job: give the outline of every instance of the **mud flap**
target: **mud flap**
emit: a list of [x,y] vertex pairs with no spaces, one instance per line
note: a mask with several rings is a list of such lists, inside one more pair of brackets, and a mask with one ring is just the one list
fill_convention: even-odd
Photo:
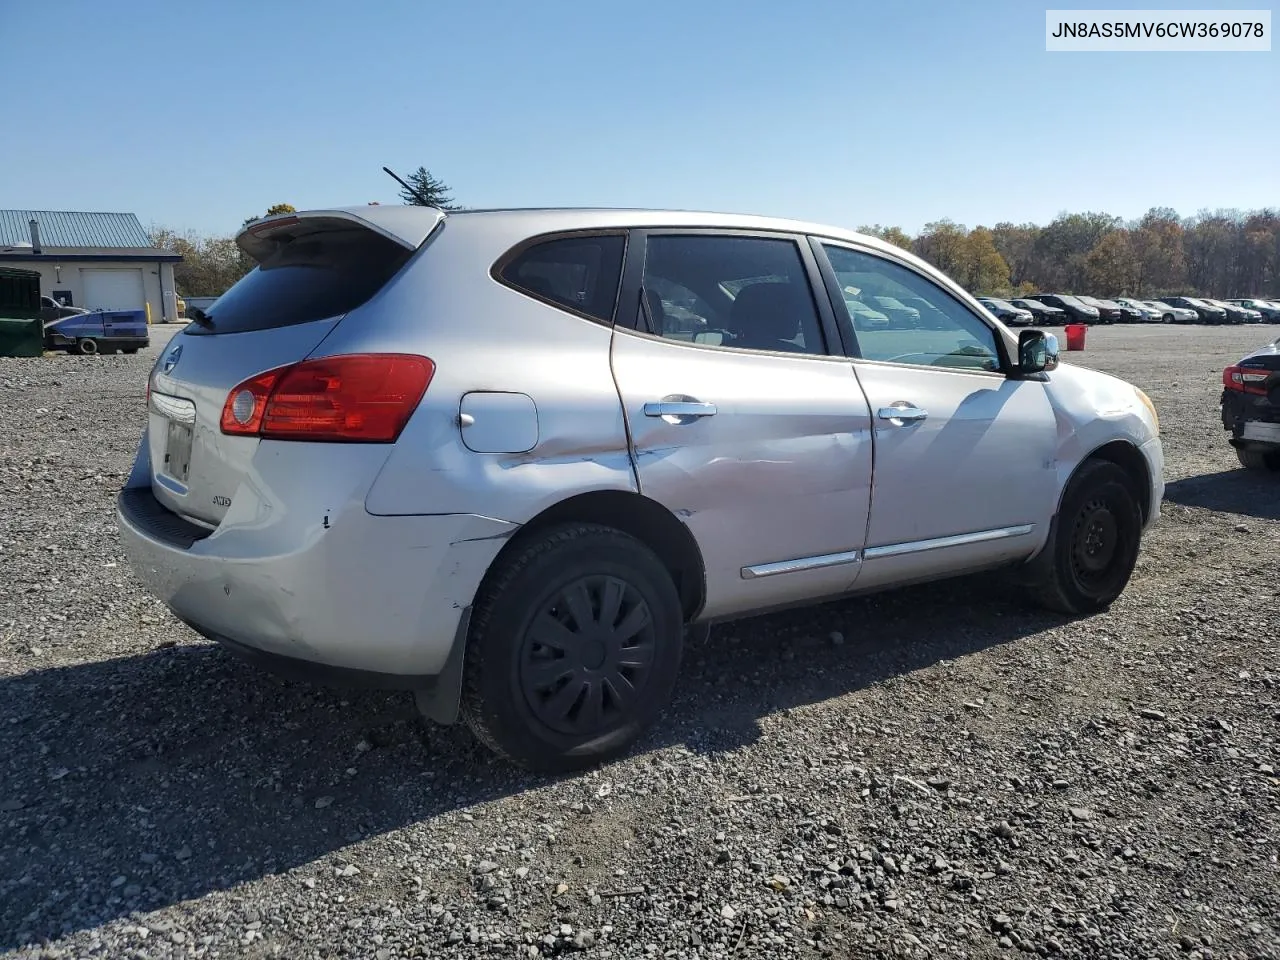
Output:
[[430,686],[414,690],[415,703],[420,713],[427,719],[442,725],[451,725],[457,722],[459,716],[466,646],[472,609],[469,605],[462,611],[451,650],[443,668]]

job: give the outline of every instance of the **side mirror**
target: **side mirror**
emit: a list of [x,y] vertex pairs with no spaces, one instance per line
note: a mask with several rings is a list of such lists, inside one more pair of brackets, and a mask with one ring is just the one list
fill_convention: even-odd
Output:
[[1058,366],[1059,358],[1059,348],[1056,336],[1037,330],[1024,330],[1019,333],[1018,365],[1020,373],[1026,374],[1052,370]]

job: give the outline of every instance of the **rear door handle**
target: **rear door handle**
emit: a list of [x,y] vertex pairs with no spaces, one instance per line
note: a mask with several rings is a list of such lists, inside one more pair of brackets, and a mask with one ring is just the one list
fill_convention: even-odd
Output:
[[692,401],[678,401],[665,400],[659,401],[646,402],[643,407],[643,414],[648,417],[677,418],[677,422],[686,422],[686,418],[694,419],[716,415],[717,411],[716,405],[708,402]]
[[898,423],[921,421],[927,419],[928,415],[927,411],[909,403],[901,401],[892,405],[880,408],[877,415],[880,419]]

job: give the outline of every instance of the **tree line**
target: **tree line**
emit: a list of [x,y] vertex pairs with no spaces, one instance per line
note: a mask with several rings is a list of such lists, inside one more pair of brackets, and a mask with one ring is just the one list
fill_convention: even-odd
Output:
[[978,295],[1001,296],[1046,292],[1148,298],[1179,295],[1215,297],[1280,297],[1280,209],[1204,211],[1185,219],[1169,208],[1152,208],[1140,219],[1128,222],[1106,213],[1063,213],[1046,225],[1005,223],[969,228],[945,219],[929,223],[914,238],[897,227],[864,226],[859,229],[918,255]]
[[[1062,213],[1047,225],[1003,223],[970,228],[947,219],[930,222],[914,237],[897,227],[876,224],[858,228],[925,259],[977,295],[1002,296],[1047,292],[1150,298],[1179,295],[1216,297],[1280,297],[1280,209],[1204,211],[1185,219],[1169,208],[1151,208],[1141,219],[1130,221],[1104,213]],[[210,236],[158,227],[150,232],[153,246],[181,253],[184,260],[175,266],[175,283],[181,296],[219,296],[254,265],[237,247],[233,237]],[[457,209],[448,186],[421,166],[405,178],[411,188],[400,191],[402,203]],[[265,215],[293,212],[292,205],[276,204]]]
[[[174,265],[175,286],[180,297],[206,297],[219,296],[253,267],[253,262],[237,246],[234,237],[202,235],[194,231],[179,232],[168,227],[154,226],[148,231],[152,248],[171,250],[183,256],[182,261]],[[296,212],[296,208],[286,202],[270,206],[261,217]],[[251,216],[243,221],[247,224],[260,217]]]

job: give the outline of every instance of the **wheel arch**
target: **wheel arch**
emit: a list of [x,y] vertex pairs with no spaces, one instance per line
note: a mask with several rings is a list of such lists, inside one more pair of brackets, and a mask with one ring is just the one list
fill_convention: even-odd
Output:
[[670,573],[680,598],[685,622],[693,620],[703,608],[705,601],[705,568],[700,548],[688,527],[663,505],[641,494],[623,490],[597,490],[572,496],[545,509],[530,520],[510,539],[490,565],[490,571],[498,569],[505,556],[552,527],[568,523],[592,523],[618,530],[639,540],[655,553]]
[[[554,504],[533,517],[511,536],[490,563],[476,591],[477,598],[487,589],[495,572],[502,569],[504,559],[547,530],[564,524],[591,523],[615,529],[634,537],[654,552],[670,573],[681,601],[682,613],[686,623],[696,618],[705,604],[705,567],[700,548],[692,534],[669,510],[656,501],[634,492],[617,490],[596,490],[575,495]],[[430,686],[414,691],[418,708],[423,715],[440,724],[452,724],[458,719],[462,695],[464,660],[470,632],[471,604],[463,612],[449,657],[439,677]]]
[[1110,462],[1121,468],[1132,482],[1134,495],[1140,507],[1144,525],[1149,520],[1152,508],[1152,481],[1149,464],[1139,448],[1127,439],[1115,439],[1103,444],[1089,452],[1076,466],[1059,496],[1059,510],[1061,506],[1061,499],[1072,479],[1091,461]]

